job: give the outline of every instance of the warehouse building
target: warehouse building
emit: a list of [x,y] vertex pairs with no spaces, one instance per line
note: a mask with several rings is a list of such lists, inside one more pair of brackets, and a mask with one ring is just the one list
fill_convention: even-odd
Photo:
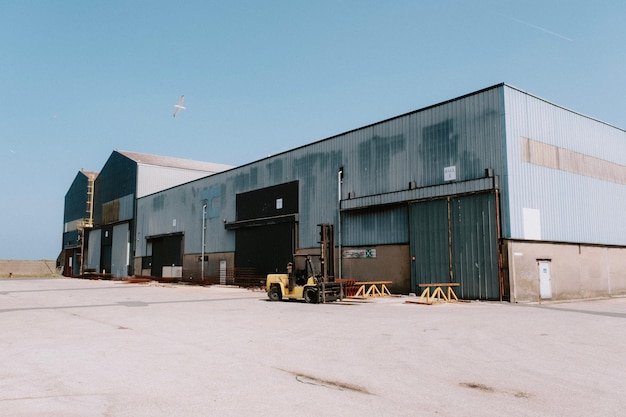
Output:
[[[319,141],[236,168],[156,192],[136,192],[135,222],[123,228],[133,259],[128,274],[174,278],[196,282],[235,282],[243,277],[260,280],[269,272],[284,272],[294,255],[319,254],[318,224],[334,225],[335,276],[363,281],[392,281],[392,291],[402,293],[419,292],[421,283],[459,282],[458,295],[465,299],[530,301],[626,295],[626,218],[620,211],[626,206],[626,131],[574,112],[502,83],[470,94]],[[115,222],[99,213],[102,233],[123,221],[119,211]],[[114,197],[99,201],[109,203],[133,192]],[[95,253],[106,254],[103,242]]]
[[93,227],[93,197],[94,183],[98,174],[95,172],[80,170],[76,176],[65,196],[64,213],[64,223],[62,247],[59,264],[62,265],[62,274],[69,277],[82,275],[82,255],[85,250],[86,233]]
[[[211,175],[231,168],[231,166],[213,163],[189,160],[116,150],[110,156],[98,175],[93,175],[86,180],[82,177],[88,175],[82,171],[72,185],[66,197],[65,207],[66,227],[69,221],[86,225],[85,237],[79,243],[86,253],[84,264],[73,263],[73,274],[91,274],[121,278],[133,275],[132,262],[135,246],[133,237],[135,233],[136,199],[169,187]],[[74,233],[64,233],[64,248],[69,251],[71,244],[77,245],[72,239]],[[85,201],[89,201],[88,216],[83,220],[80,216],[85,216]]]

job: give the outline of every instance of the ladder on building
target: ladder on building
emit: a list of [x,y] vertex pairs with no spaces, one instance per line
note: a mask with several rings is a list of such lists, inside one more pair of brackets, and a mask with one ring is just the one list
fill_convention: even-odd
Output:
[[90,178],[89,177],[87,185],[87,192],[86,213],[87,215],[84,220],[84,227],[90,228],[93,227],[93,209],[94,187],[94,179]]

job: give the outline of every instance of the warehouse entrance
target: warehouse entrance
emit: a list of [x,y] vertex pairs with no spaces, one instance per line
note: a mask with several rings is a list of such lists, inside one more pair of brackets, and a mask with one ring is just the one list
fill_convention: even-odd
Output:
[[242,193],[236,196],[236,204],[237,220],[226,225],[226,229],[235,231],[235,279],[248,279],[257,280],[264,277],[269,273],[286,272],[287,263],[292,261],[297,248],[297,221],[299,202],[298,196],[299,190],[298,181],[286,183]]
[[151,272],[151,276],[156,277],[167,277],[169,278],[182,277],[182,266],[183,238],[183,234],[172,234],[174,235],[159,236],[148,239],[148,249],[151,254],[149,261]]
[[498,217],[496,207],[496,193],[491,192],[461,196],[452,196],[440,199],[414,203],[410,207],[410,223],[411,283],[412,291],[418,294],[419,284],[445,282],[456,282],[460,284],[457,295],[465,299],[498,300],[501,296],[501,289],[498,262]]
[[286,222],[284,223],[272,224],[240,229],[236,231],[236,267],[238,272],[243,275],[247,274],[263,277],[270,273],[285,273],[288,262],[292,261],[295,248],[296,222]]

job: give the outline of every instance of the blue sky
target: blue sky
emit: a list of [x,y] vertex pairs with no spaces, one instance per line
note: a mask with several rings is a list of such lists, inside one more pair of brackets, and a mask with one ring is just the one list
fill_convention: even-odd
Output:
[[[64,196],[80,168],[98,172],[115,149],[238,165],[503,82],[555,103],[622,128],[626,128],[626,2],[614,1],[455,1],[451,0],[411,1],[270,1],[52,1],[4,0],[0,8],[0,259],[55,259],[61,250]],[[186,109],[173,119],[174,105],[184,93]]]

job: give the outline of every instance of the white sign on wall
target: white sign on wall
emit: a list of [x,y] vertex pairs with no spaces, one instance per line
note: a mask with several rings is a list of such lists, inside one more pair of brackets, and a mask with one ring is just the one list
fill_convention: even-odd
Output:
[[457,176],[456,175],[456,166],[451,166],[449,167],[445,167],[444,170],[444,181],[451,181],[456,180]]

